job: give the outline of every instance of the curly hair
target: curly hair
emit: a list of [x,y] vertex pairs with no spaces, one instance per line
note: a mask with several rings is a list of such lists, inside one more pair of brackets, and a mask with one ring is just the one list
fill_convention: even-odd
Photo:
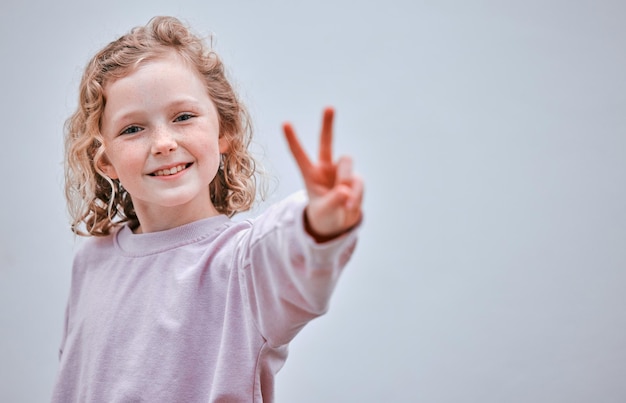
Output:
[[248,149],[253,134],[249,114],[226,77],[224,65],[216,53],[177,19],[172,17],[154,17],[144,26],[135,27],[130,32],[109,44],[92,58],[85,69],[79,88],[79,101],[77,109],[65,123],[65,192],[72,221],[71,230],[79,235],[106,236],[117,225],[128,222],[134,227],[139,223],[130,196],[117,181],[110,178],[98,167],[105,150],[100,128],[106,101],[104,90],[107,83],[125,76],[141,64],[174,51],[198,71],[203,78],[209,95],[217,110],[220,130],[219,138],[225,137],[229,145],[228,152],[223,155],[223,165],[210,185],[211,199],[218,212],[229,216],[251,209],[256,193],[256,163]]

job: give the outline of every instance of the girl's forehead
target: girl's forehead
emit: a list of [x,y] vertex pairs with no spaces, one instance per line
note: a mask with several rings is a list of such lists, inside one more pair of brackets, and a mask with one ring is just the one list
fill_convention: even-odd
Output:
[[109,82],[103,87],[105,102],[103,120],[116,122],[139,111],[151,114],[174,108],[175,104],[187,103],[189,105],[193,104],[202,109],[214,107],[214,102],[203,76],[180,56],[173,54],[143,60],[127,73]]
[[[132,78],[136,73],[148,70],[154,70],[154,66],[168,66],[170,71],[182,71],[186,70],[194,75],[204,83],[204,78],[197,67],[173,49],[163,49],[158,51],[155,51],[138,58],[131,66],[117,72],[117,74],[111,74],[103,83],[103,87],[106,96],[107,88],[114,83],[122,79]],[[165,70],[162,74],[168,74]]]

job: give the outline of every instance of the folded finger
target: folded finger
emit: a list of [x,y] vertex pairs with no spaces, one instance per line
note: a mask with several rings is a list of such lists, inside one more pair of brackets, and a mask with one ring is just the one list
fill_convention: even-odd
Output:
[[342,156],[337,163],[336,174],[336,178],[335,180],[338,185],[342,183],[346,184],[350,184],[352,180],[353,172],[353,166],[352,159],[348,156]]
[[363,181],[361,177],[357,175],[353,175],[351,179],[351,194],[346,203],[346,207],[351,210],[360,210],[363,198],[364,190],[364,185]]

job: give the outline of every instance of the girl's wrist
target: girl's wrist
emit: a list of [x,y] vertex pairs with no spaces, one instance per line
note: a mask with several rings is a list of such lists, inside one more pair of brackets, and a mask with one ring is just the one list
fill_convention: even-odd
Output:
[[327,234],[323,234],[317,231],[312,227],[311,222],[307,213],[308,209],[306,207],[303,213],[304,228],[308,235],[309,235],[318,243],[322,243],[330,241],[339,237],[349,231],[351,228]]

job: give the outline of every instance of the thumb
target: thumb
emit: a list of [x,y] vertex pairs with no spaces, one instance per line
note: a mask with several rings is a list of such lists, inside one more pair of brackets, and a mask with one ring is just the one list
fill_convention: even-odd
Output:
[[314,210],[316,215],[320,216],[320,218],[325,217],[332,217],[337,210],[344,209],[346,208],[346,204],[350,198],[351,190],[349,186],[345,184],[339,184],[332,189],[326,194],[316,200]]

